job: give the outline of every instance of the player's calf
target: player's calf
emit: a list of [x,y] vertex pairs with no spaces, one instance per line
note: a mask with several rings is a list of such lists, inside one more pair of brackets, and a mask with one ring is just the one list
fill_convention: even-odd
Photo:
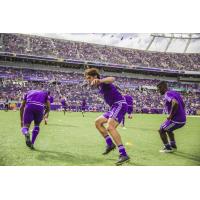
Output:
[[163,143],[164,147],[164,148],[159,151],[162,153],[169,153],[173,152],[173,150],[168,141],[168,140],[167,136],[166,131],[161,128],[160,130],[159,128],[159,132],[158,130],[161,139]]

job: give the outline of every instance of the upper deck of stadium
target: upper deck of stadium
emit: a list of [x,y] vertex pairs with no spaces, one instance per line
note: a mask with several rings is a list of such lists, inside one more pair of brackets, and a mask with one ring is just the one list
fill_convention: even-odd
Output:
[[200,53],[200,33],[73,33],[64,33],[60,34],[52,33],[41,33],[37,35],[61,39],[92,43],[111,46],[127,48],[142,50],[151,51],[161,52],[182,53]]
[[0,53],[11,53],[15,56],[21,55],[36,56],[41,56],[47,58],[52,58],[57,59],[62,62],[62,60],[81,62],[86,64],[90,62],[97,64],[103,64],[107,66],[114,64],[114,66],[119,65],[123,68],[127,68],[132,69],[137,67],[148,68],[153,68],[165,70],[193,71],[200,72],[200,34],[133,34],[129,33],[125,34],[42,34],[38,35],[28,34],[4,34],[3,32],[0,36]]

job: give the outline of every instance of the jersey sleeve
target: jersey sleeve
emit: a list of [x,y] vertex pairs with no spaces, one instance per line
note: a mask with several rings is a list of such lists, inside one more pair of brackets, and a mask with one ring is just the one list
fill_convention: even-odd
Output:
[[165,96],[165,100],[169,102],[171,102],[173,98],[173,95],[169,94],[171,93],[166,93]]

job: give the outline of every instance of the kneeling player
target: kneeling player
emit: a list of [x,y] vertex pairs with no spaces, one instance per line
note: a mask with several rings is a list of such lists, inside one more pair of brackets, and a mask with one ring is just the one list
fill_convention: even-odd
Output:
[[[185,106],[183,101],[179,93],[176,92],[171,90],[168,90],[167,83],[163,81],[161,81],[157,86],[159,91],[161,95],[164,95],[165,103],[169,116],[168,116],[166,121],[162,124],[159,130],[159,133],[162,141],[164,145],[164,148],[159,152],[165,152],[167,153],[172,152],[177,149],[176,143],[173,131],[182,127],[185,125],[186,121]],[[168,140],[169,137],[169,142]]]
[[[127,114],[128,114],[128,118],[131,119],[132,119],[133,109],[133,97],[129,95],[124,95],[124,97],[127,103],[128,107]],[[122,121],[122,126],[125,130],[125,115]]]
[[[118,147],[119,153],[119,159],[116,163],[116,165],[120,165],[129,160],[130,159],[126,152],[125,148],[122,143],[121,137],[117,130],[118,125],[120,124],[123,118],[127,111],[127,104],[123,96],[122,95],[112,83],[115,81],[115,78],[111,77],[100,79],[100,75],[98,70],[94,68],[90,68],[92,69],[87,69],[85,72],[85,77],[88,82],[91,86],[95,86],[99,89],[100,95],[101,93],[105,101],[110,107],[110,111],[105,113],[105,114],[97,118],[95,122],[96,127],[101,134],[104,138],[106,142],[107,146],[106,147],[105,152],[103,152],[103,156],[107,154],[116,148],[115,143]],[[106,122],[107,124],[107,128],[103,127]],[[113,143],[112,139],[114,140],[115,144]],[[111,137],[109,135],[110,133]]]
[[[24,136],[25,136],[26,144],[29,148],[34,149],[34,146],[33,146],[37,137],[39,133],[40,127],[39,127],[41,122],[43,118],[44,111],[44,107],[46,104],[46,112],[45,114],[49,113],[50,109],[50,103],[48,99],[48,92],[46,91],[36,90],[32,90],[25,94],[20,108],[21,125],[22,129],[21,130]],[[32,140],[30,140],[30,138],[29,129],[32,122],[33,120],[34,122],[34,127],[32,133]]]

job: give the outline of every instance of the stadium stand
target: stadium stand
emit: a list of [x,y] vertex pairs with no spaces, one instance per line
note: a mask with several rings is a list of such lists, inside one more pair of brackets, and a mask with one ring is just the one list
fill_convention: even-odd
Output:
[[82,42],[61,40],[59,39],[43,37],[39,36],[18,34],[1,34],[1,47],[0,51],[18,54],[22,54],[40,56],[57,58],[64,59],[69,59],[83,61],[98,62],[108,64],[117,64],[131,68],[136,66],[140,66],[150,68],[174,69],[179,70],[200,71],[200,53],[174,53],[158,52],[137,50],[129,48],[122,48],[110,46],[94,44]]

